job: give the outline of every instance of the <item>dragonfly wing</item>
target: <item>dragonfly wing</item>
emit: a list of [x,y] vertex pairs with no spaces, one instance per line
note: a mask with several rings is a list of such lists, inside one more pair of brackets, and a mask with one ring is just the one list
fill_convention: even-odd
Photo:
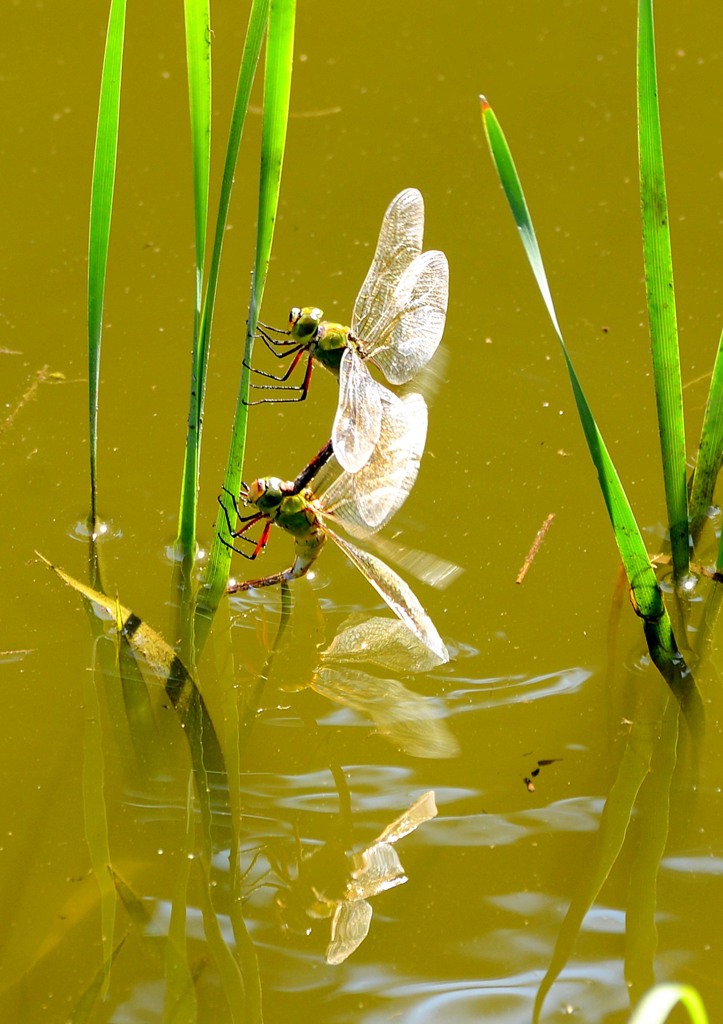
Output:
[[394,384],[406,383],[429,361],[439,344],[444,330],[448,300],[449,277],[448,262],[443,252],[432,250],[421,254],[409,265],[389,297],[376,323],[369,323],[367,333],[357,333],[353,324],[352,331],[364,353],[379,366],[389,381]]
[[343,962],[351,953],[355,951],[368,934],[372,916],[372,906],[364,900],[360,900],[352,902],[344,900],[338,904],[332,920],[331,931],[331,940],[325,955],[326,961],[330,964],[338,964]]
[[424,794],[403,814],[386,828],[377,839],[375,843],[393,843],[413,831],[423,823],[437,815],[437,810],[434,791],[429,791]]
[[405,625],[396,618],[374,616],[358,621],[353,617],[347,619],[325,650],[320,653],[324,664],[346,671],[347,666],[363,662],[372,664],[383,669],[390,669],[398,673],[419,673],[429,671],[438,665],[438,659],[412,635]]
[[360,337],[368,337],[367,327],[380,321],[382,313],[404,271],[421,252],[424,226],[424,203],[420,192],[416,189],[406,189],[393,199],[384,216],[374,257],[354,306],[352,318],[352,330]]
[[357,473],[346,472],[338,476],[326,487],[317,489],[324,513],[340,521],[352,535],[364,538],[379,530],[403,504],[415,482],[426,438],[427,422],[427,408],[423,398],[415,393],[400,398],[368,377],[375,389],[381,410],[381,419],[379,440],[367,462]]
[[[368,716],[373,722],[379,734],[399,749],[415,757],[436,758],[455,757],[459,751],[459,745],[445,722],[441,719],[435,701],[408,689],[397,680],[380,678],[347,666],[340,666],[334,669],[323,668],[314,675],[310,686],[319,694],[343,706],[353,708]],[[412,637],[400,622],[399,627]]]
[[382,392],[387,391],[372,378],[367,367],[354,350],[347,347],[341,361],[339,376],[339,401],[332,430],[332,443],[335,455],[342,467],[350,473],[355,473],[367,463],[379,441],[382,427]]
[[375,536],[371,542],[376,552],[386,560],[390,561],[419,580],[433,587],[443,590],[453,583],[464,571],[459,565],[435,555],[409,547],[387,537]]
[[384,388],[381,397],[381,424],[379,441],[367,463],[354,476],[353,485],[362,522],[369,528],[375,531],[381,528],[399,509],[411,491],[417,476],[426,440],[428,420],[426,403],[420,394],[412,393],[400,398]]
[[392,610],[407,626],[413,634],[439,658],[441,663],[449,662],[449,654],[434,625],[409,586],[388,566],[378,558],[358,548],[335,533],[328,525],[324,517],[323,527],[326,532],[363,574]]
[[351,878],[347,885],[347,898],[351,900],[366,899],[404,883],[408,880],[394,847],[387,842],[375,842],[370,847],[353,855],[354,867]]

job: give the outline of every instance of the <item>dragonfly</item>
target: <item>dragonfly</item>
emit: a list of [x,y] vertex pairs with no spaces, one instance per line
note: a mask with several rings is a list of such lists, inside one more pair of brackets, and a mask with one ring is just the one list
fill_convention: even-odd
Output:
[[[221,539],[233,550],[250,559],[256,559],[266,548],[273,524],[284,530],[294,538],[295,557],[291,566],[280,572],[244,582],[230,582],[227,594],[288,582],[304,576],[316,561],[329,539],[340,548],[410,631],[443,663],[449,661],[449,654],[432,621],[407,583],[383,561],[337,533],[338,526],[354,538],[369,539],[385,524],[404,502],[415,480],[423,444],[417,433],[417,423],[426,407],[422,397],[413,393],[400,398],[390,393],[394,406],[394,415],[400,415],[404,430],[398,425],[396,446],[380,446],[360,473],[352,474],[346,471],[334,475],[339,466],[332,456],[320,471],[317,457],[291,482],[275,477],[263,477],[243,486],[240,495],[242,503],[255,509],[250,515],[243,515],[234,495],[230,495],[234,511],[241,523],[238,529],[233,528],[229,511],[221,495],[219,502],[224,513],[231,540]],[[246,533],[261,521],[264,525],[258,541],[254,542]],[[234,539],[254,546],[250,552],[234,545]]]
[[[292,308],[287,331],[260,326],[260,337],[277,358],[294,357],[286,373],[279,377],[260,371],[255,371],[278,382],[274,385],[254,385],[262,389],[278,389],[279,383],[287,381],[305,354],[308,361],[296,401],[306,399],[315,360],[339,378],[339,400],[332,431],[333,451],[342,467],[353,474],[363,467],[380,441],[385,410],[383,395],[388,390],[371,375],[368,363],[376,365],[391,385],[405,385],[429,362],[441,341],[446,319],[449,273],[445,254],[437,250],[422,252],[424,205],[421,192],[410,187],[394,197],[384,216],[374,256],[354,305],[350,326],[325,321],[323,311],[317,307]],[[285,399],[267,398],[259,402],[280,401]],[[287,338],[271,337],[270,330]]]
[[339,964],[355,951],[368,934],[372,916],[372,908],[368,901],[370,897],[402,884],[408,880],[393,844],[438,814],[433,790],[423,795],[373,841],[371,845],[350,856],[349,872],[342,898],[332,899],[319,892],[314,893],[319,898],[313,909],[315,916],[331,916],[331,935],[325,956],[328,964]]

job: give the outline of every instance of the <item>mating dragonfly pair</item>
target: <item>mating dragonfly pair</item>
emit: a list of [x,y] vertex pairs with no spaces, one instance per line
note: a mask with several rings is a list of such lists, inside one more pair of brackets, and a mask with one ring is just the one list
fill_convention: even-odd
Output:
[[[295,562],[283,572],[229,585],[228,593],[287,582],[305,575],[331,537],[413,634],[444,663],[450,658],[439,634],[409,586],[385,562],[337,534],[337,524],[355,539],[369,539],[383,527],[405,501],[416,479],[427,433],[427,408],[423,396],[413,392],[400,396],[373,378],[368,363],[374,363],[392,386],[407,384],[427,364],[438,347],[444,328],[448,296],[448,263],[442,251],[422,251],[425,207],[419,190],[409,188],[396,196],[385,212],[375,254],[356,301],[349,327],[325,321],[318,307],[293,308],[287,332],[261,325],[260,338],[278,359],[291,358],[288,370],[278,377],[263,371],[253,371],[276,382],[254,386],[263,390],[290,388],[298,393],[291,401],[306,399],[315,361],[339,377],[339,400],[330,440],[293,482],[269,476],[242,487],[240,501],[256,511],[242,516],[235,494],[229,496],[242,526],[235,530],[227,507],[219,497],[232,541],[223,541],[246,558],[255,559],[266,548],[272,524],[294,536]],[[305,356],[306,365],[301,386],[285,384]],[[258,542],[246,536],[251,527],[265,522]],[[251,551],[234,546],[233,540],[254,545]],[[285,400],[261,397],[260,402]]]

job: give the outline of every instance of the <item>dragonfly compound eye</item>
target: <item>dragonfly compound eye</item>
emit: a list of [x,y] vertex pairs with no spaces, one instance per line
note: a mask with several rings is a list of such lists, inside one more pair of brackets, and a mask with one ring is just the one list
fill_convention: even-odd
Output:
[[271,513],[279,507],[286,493],[283,486],[283,481],[278,478],[272,477],[256,479],[248,488],[248,500],[255,505],[260,512]]
[[312,338],[318,329],[323,317],[323,311],[317,307],[305,307],[303,308],[295,307],[290,311],[289,324],[289,329],[292,336],[299,341],[303,341]]

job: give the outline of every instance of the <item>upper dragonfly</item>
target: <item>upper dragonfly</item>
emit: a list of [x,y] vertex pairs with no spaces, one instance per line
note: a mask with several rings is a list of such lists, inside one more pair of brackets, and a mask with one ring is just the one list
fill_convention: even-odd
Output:
[[353,474],[366,464],[381,436],[385,388],[372,377],[366,362],[374,362],[393,386],[407,383],[429,361],[439,345],[444,329],[448,299],[448,262],[443,252],[435,250],[423,252],[424,202],[418,189],[406,189],[393,199],[384,216],[375,254],[354,306],[350,326],[324,321],[322,310],[316,307],[292,308],[287,331],[275,330],[288,339],[272,338],[263,328],[259,334],[267,346],[278,358],[294,356],[287,373],[273,380],[286,381],[306,353],[307,365],[298,400],[306,399],[314,360],[339,377],[340,390],[339,401],[332,432],[334,455],[344,469]]

